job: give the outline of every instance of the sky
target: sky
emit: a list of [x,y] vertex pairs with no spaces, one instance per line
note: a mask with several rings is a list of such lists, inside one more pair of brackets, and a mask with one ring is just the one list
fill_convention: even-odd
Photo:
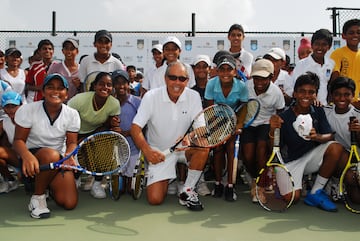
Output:
[[192,13],[195,13],[195,31],[226,31],[234,23],[241,23],[246,31],[257,32],[313,32],[321,28],[332,30],[331,11],[325,9],[331,7],[360,8],[360,0],[223,0],[129,0],[62,0],[58,1],[40,0],[0,0],[1,14],[0,30],[52,30],[52,12],[56,11],[56,31],[95,31],[101,29],[106,29],[112,31],[191,31]]

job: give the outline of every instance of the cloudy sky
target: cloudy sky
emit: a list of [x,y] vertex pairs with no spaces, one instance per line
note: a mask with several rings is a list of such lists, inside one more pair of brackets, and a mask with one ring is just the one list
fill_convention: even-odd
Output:
[[52,24],[52,12],[56,10],[56,30],[96,30],[105,28],[111,31],[191,31],[191,14],[196,13],[196,31],[227,31],[230,25],[234,23],[240,23],[245,27],[245,31],[277,31],[312,32],[320,28],[332,29],[330,16],[332,12],[325,10],[329,7],[360,8],[360,0],[168,0],[76,0],[62,0],[58,1],[40,0],[0,0],[1,12],[0,30],[51,30]]

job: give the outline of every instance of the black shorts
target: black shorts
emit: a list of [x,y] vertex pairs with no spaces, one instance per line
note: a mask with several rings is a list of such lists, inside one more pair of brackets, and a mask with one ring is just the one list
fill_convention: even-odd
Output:
[[270,129],[270,125],[268,124],[264,124],[255,127],[251,126],[247,128],[243,129],[243,131],[241,135],[241,143],[255,143],[261,140],[263,141],[267,141],[269,140],[269,136],[268,134]]

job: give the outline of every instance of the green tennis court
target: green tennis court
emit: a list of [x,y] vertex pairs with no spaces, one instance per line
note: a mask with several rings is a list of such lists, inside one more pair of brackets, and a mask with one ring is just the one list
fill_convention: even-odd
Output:
[[175,241],[179,240],[202,241],[232,241],[245,240],[264,241],[281,240],[292,241],[303,240],[351,241],[358,240],[360,236],[360,215],[350,213],[340,203],[338,213],[329,213],[300,203],[292,207],[284,213],[271,213],[264,210],[258,205],[250,203],[250,194],[246,191],[238,192],[238,201],[231,203],[211,197],[201,197],[201,199],[206,208],[201,212],[192,212],[179,205],[175,196],[169,196],[164,204],[160,206],[152,206],[148,205],[144,196],[140,200],[134,201],[130,195],[122,196],[119,201],[114,201],[109,198],[101,200],[93,199],[88,192],[80,192],[80,198],[78,206],[75,210],[67,211],[61,209],[51,200],[47,202],[52,216],[48,219],[37,220],[30,217],[27,208],[29,199],[22,187],[12,193],[0,195],[0,240],[6,241],[15,240],[39,241],[44,240],[56,241],[61,240],[112,241],[110,240],[123,241]]

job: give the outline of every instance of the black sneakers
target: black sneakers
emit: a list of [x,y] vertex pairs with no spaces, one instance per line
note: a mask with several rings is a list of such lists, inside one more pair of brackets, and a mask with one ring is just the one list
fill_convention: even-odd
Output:
[[214,185],[214,189],[212,191],[212,196],[218,198],[222,197],[224,191],[224,187],[221,183],[217,185],[217,184]]
[[186,191],[182,192],[179,196],[179,203],[184,206],[187,206],[187,208],[193,211],[199,211],[203,210],[203,206],[198,198],[198,194],[194,191],[191,189],[187,189]]
[[231,202],[235,201],[237,198],[237,196],[233,187],[226,186],[225,189],[225,200]]

